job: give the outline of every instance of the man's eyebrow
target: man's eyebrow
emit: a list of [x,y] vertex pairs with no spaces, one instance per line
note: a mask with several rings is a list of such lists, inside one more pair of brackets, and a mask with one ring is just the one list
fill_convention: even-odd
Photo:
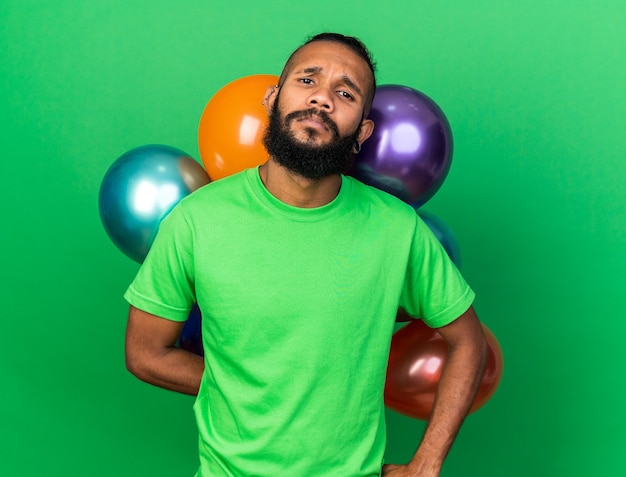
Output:
[[322,68],[317,66],[311,66],[313,67],[308,67],[303,69],[302,72],[308,74],[314,74],[318,73],[322,71]]
[[[342,80],[346,85],[352,89],[358,94],[362,96],[363,94],[361,90],[357,85],[351,78],[346,75],[342,75]],[[303,68],[301,73],[308,74],[317,74],[321,72],[322,68],[318,66],[310,66],[312,67]]]
[[362,92],[361,90],[348,76],[344,75],[342,79],[343,79],[344,83],[345,83],[351,88],[357,92],[360,96],[362,96]]

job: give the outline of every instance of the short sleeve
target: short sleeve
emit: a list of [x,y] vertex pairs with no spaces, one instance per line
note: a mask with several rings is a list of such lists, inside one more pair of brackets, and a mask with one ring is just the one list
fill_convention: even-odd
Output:
[[442,327],[452,322],[467,310],[471,305],[476,296],[447,254],[445,250],[423,220],[416,214],[416,222],[400,305],[412,316],[420,318],[430,327]]
[[193,231],[181,207],[177,206],[166,217],[161,223],[156,237],[146,258],[133,281],[123,297],[132,305],[137,308],[160,317],[176,321],[185,321],[195,300],[193,256]]

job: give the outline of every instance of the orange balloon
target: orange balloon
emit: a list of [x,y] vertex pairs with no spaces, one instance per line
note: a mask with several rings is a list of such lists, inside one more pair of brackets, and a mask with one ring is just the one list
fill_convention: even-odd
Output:
[[[427,420],[432,409],[437,388],[447,355],[447,346],[441,335],[434,329],[430,328],[420,320],[415,320],[396,332],[392,338],[384,395],[386,407],[412,418]],[[501,380],[503,369],[503,356],[499,343],[491,331],[483,324],[483,330],[485,334],[489,350],[486,370],[470,412],[474,412],[484,405],[494,394]]]
[[265,162],[269,155],[262,143],[262,138],[268,122],[267,112],[262,104],[267,87],[278,83],[278,75],[253,75],[240,78],[221,88],[208,102],[200,119],[198,131],[198,142],[201,159],[210,178],[216,180]]

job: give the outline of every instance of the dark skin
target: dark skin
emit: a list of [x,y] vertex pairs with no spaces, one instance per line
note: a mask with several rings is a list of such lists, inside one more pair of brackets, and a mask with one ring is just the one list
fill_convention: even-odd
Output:
[[175,346],[183,327],[183,323],[162,318],[131,306],[129,312],[125,343],[126,363],[127,369],[138,378],[153,385],[189,395],[197,395],[205,363],[201,357]]
[[[473,400],[485,369],[487,354],[487,344],[474,309],[470,308],[450,324],[438,329],[448,346],[448,356],[442,375],[432,413],[418,449],[410,462],[404,465],[385,464],[382,474],[387,477],[437,477]],[[371,134],[375,124],[363,116],[368,107],[369,89],[373,83],[371,73],[366,63],[350,49],[337,43],[322,41],[309,44],[299,50],[281,77],[281,110],[284,114],[313,107],[323,109],[335,123],[340,133],[344,136],[362,126],[358,141],[363,143]],[[190,395],[197,395],[204,367],[202,358],[174,346],[184,325],[145,312],[131,306],[129,313],[126,337],[126,361],[128,369],[140,379],[155,385]],[[270,158],[260,169],[260,176],[268,191],[283,202],[300,207],[317,207],[327,204],[337,196],[342,177],[335,175],[316,180],[308,180],[289,171]],[[294,136],[319,144],[332,140],[332,135],[323,124],[312,119],[293,124]],[[268,87],[264,101],[269,113],[277,96],[278,86]],[[398,319],[405,321],[413,318],[401,312]]]

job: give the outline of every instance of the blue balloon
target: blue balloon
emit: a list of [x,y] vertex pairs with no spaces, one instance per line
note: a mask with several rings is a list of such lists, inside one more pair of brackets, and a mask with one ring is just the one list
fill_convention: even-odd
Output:
[[361,151],[355,158],[355,162],[350,174],[364,183],[385,191],[418,208],[429,200],[437,191],[444,181],[451,166],[453,148],[452,133],[449,123],[444,113],[434,101],[424,94],[407,86],[393,85],[384,85],[377,88],[369,118],[375,122],[373,135],[364,143]]
[[143,262],[152,244],[161,221],[181,199],[198,188],[210,182],[209,177],[200,164],[184,152],[170,146],[158,145],[147,145],[130,150],[115,161],[105,174],[99,192],[99,209],[101,220],[108,235],[118,248],[128,256],[139,263]]
[[420,209],[418,214],[424,221],[442,245],[450,258],[460,270],[461,266],[460,248],[458,242],[451,229],[443,220],[434,214]]
[[201,312],[197,304],[194,304],[183,327],[183,329],[179,338],[179,347],[200,356],[204,356],[204,350],[202,340],[201,323],[202,317]]

